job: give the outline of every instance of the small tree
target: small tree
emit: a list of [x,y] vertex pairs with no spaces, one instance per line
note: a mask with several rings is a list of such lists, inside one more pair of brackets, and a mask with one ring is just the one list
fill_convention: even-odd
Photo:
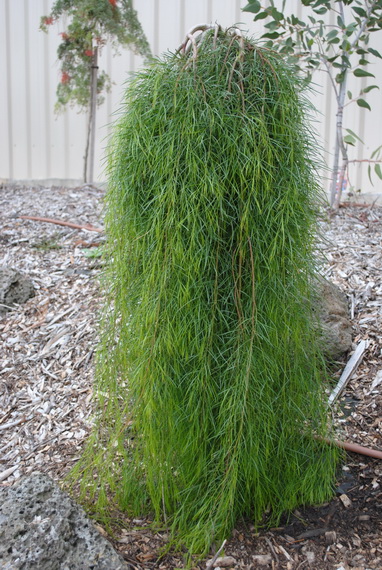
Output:
[[277,524],[282,514],[302,503],[320,502],[330,497],[338,452],[322,440],[329,428],[323,390],[325,374],[313,310],[314,238],[317,182],[305,112],[309,104],[301,92],[301,81],[278,54],[260,48],[235,30],[204,26],[195,28],[176,54],[171,54],[139,74],[126,92],[126,108],[115,128],[110,150],[106,224],[108,236],[107,300],[98,363],[99,422],[76,469],[84,494],[97,495],[96,513],[108,515],[108,500],[114,493],[119,505],[136,515],[146,511],[171,527],[175,545],[185,544],[192,553],[206,553],[211,543],[225,539],[238,518],[250,515],[257,524]]
[[[254,21],[269,19],[265,25],[266,31],[261,37],[265,42],[265,46],[281,53],[304,74],[306,80],[310,81],[314,72],[322,68],[329,76],[337,102],[336,123],[336,137],[330,193],[331,206],[338,207],[341,195],[344,177],[349,165],[349,159],[347,145],[354,145],[359,138],[357,134],[343,126],[343,115],[346,97],[363,109],[372,110],[364,97],[368,92],[379,87],[373,84],[361,89],[356,98],[347,88],[347,81],[350,72],[357,78],[374,77],[366,68],[371,57],[382,58],[381,54],[369,44],[371,33],[382,30],[382,0],[301,0],[302,5],[312,10],[305,21],[292,14],[287,16],[284,11],[287,3],[283,0],[281,10],[277,8],[274,0],[270,0],[268,6],[262,6],[260,0],[250,0],[244,11],[256,14]],[[375,164],[375,172],[382,180],[382,173],[378,158],[379,148],[373,154],[369,162]],[[326,15],[331,11],[335,12],[335,24],[330,24],[319,18]]]
[[[103,102],[103,93],[110,90],[111,84],[110,79],[104,71],[98,74],[98,59],[99,51],[108,41],[117,51],[119,46],[130,47],[137,53],[147,58],[151,56],[150,48],[138,19],[132,0],[56,0],[53,5],[50,14],[41,18],[41,29],[46,32],[49,26],[63,18],[68,18],[67,30],[61,34],[62,40],[57,50],[61,73],[61,80],[57,88],[57,96],[56,111],[61,111],[68,105],[78,105],[82,111],[89,111],[89,116],[86,147],[84,159],[84,180],[92,182],[93,174],[95,123],[96,107]],[[89,154],[91,162],[88,175],[88,160]]]

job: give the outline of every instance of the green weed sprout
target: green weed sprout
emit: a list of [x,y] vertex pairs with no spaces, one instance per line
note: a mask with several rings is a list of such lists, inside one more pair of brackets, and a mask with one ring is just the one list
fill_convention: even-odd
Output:
[[115,129],[109,152],[107,208],[107,300],[98,359],[98,422],[79,467],[83,493],[95,498],[97,513],[107,513],[109,497],[114,496],[119,507],[135,515],[149,513],[155,521],[170,527],[173,546],[185,545],[190,553],[206,554],[211,544],[225,539],[239,517],[250,517],[258,525],[277,525],[281,515],[302,504],[322,502],[331,496],[338,451],[321,440],[330,432],[323,395],[326,376],[312,304],[311,281],[315,272],[316,184],[314,142],[305,117],[310,104],[303,94],[300,80],[277,53],[261,48],[235,30],[204,27],[193,31],[177,53],[167,55],[137,76],[127,88],[125,106]]

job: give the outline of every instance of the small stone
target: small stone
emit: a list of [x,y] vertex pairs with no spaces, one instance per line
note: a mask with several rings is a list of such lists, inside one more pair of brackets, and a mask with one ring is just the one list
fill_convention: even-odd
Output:
[[361,515],[358,517],[359,521],[369,521],[370,519],[370,515],[366,514],[365,515]]
[[263,555],[254,555],[253,558],[253,562],[258,565],[261,566],[266,566],[271,564],[272,563],[272,559],[271,555],[267,554]]
[[349,508],[352,504],[351,500],[350,499],[346,494],[341,494],[339,498],[343,504],[345,508]]
[[226,556],[222,557],[218,557],[214,564],[214,568],[220,567],[221,568],[225,568],[233,566],[236,564],[236,559],[231,556]]
[[315,553],[312,551],[306,551],[305,554],[306,558],[308,563],[313,563],[315,560]]

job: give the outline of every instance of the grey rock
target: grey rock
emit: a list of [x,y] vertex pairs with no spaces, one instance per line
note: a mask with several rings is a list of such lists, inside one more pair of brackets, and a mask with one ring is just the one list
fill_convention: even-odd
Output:
[[12,268],[2,266],[4,267],[0,267],[0,316],[5,314],[15,304],[21,304],[25,302],[30,298],[34,296],[34,288],[31,279],[26,275],[21,274],[20,272]]
[[126,570],[127,565],[107,540],[98,531],[82,509],[46,475],[38,473],[21,480],[17,485],[0,489],[0,568],[4,570]]
[[351,350],[352,346],[352,330],[347,299],[344,293],[335,285],[319,275],[316,279],[314,286],[315,292],[317,313],[322,331],[322,339],[325,356],[332,361],[338,360]]

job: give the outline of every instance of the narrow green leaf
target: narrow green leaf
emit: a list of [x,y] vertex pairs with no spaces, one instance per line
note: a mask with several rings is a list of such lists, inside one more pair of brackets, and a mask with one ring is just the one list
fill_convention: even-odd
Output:
[[352,99],[352,93],[349,91],[347,91],[347,95],[349,99]]
[[352,10],[358,15],[361,17],[365,18],[367,17],[367,13],[366,12],[363,8],[356,6],[352,6]]
[[275,39],[279,38],[279,37],[281,34],[277,32],[271,32],[262,35],[263,38]]
[[357,77],[376,77],[372,74],[371,73],[359,68],[358,68],[354,70],[353,74]]
[[371,159],[378,158],[379,158],[380,152],[382,149],[382,145],[381,145],[374,150],[371,156]]
[[369,63],[366,59],[362,58],[359,61],[359,65],[368,65]]
[[346,129],[346,130],[350,135],[354,137],[358,140],[363,144],[364,144],[364,143],[356,133],[350,129]]
[[368,176],[371,184],[374,186],[371,176],[371,166],[369,163],[368,168]]
[[372,48],[368,48],[368,50],[367,51],[373,55],[379,58],[382,58],[382,55],[376,50]]
[[339,54],[336,55],[330,58],[327,58],[327,61],[330,63],[332,63],[336,61],[337,58],[338,60]]
[[328,41],[337,36],[338,34],[338,30],[334,29],[335,30],[332,30],[327,34],[326,39]]
[[375,164],[375,168],[374,166],[375,172],[380,179],[382,180],[382,174],[381,165],[379,164]]
[[354,137],[350,136],[351,135],[346,135],[343,140],[344,140],[344,142],[353,146],[354,146],[356,141],[355,141]]
[[340,16],[337,16],[337,23],[340,28],[343,29],[345,28],[345,24],[344,22]]
[[379,89],[379,86],[375,85],[370,85],[372,86],[368,86],[362,90],[362,93],[367,93],[376,88]]
[[268,13],[264,11],[259,13],[255,16],[254,21],[262,20],[263,19],[267,18],[269,14]]
[[371,108],[369,104],[363,99],[357,99],[357,103],[359,107],[365,108],[371,111]]
[[279,26],[278,22],[271,20],[271,21],[267,23],[264,27],[268,30],[271,31],[275,31]]
[[259,1],[257,0],[251,0],[251,2],[244,7],[243,10],[244,12],[248,12],[253,13],[255,14],[259,12],[261,8],[261,5]]
[[284,15],[275,8],[272,8],[270,11],[270,15],[278,22],[284,19]]

